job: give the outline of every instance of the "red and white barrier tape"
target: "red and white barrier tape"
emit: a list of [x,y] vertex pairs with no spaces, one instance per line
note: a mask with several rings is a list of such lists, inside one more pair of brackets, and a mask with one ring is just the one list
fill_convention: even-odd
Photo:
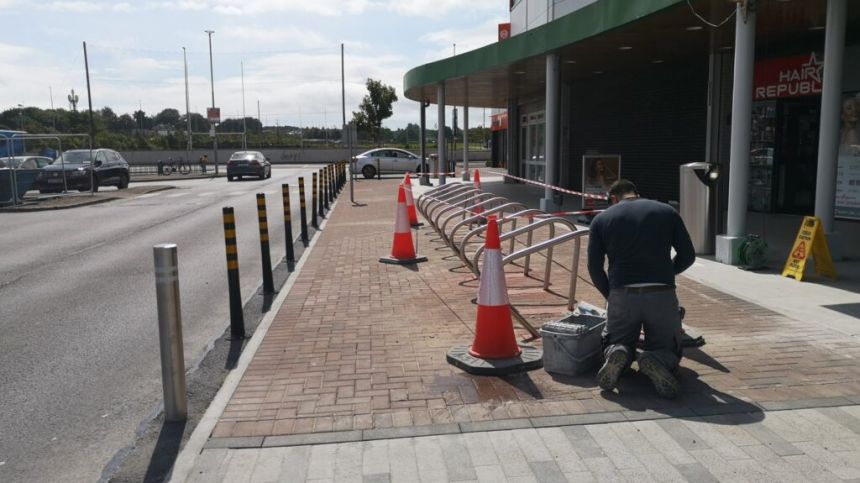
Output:
[[507,174],[502,174],[502,176],[526,183],[552,189],[556,191],[586,198],[603,200],[607,200],[607,196],[579,192],[562,188],[555,186]]

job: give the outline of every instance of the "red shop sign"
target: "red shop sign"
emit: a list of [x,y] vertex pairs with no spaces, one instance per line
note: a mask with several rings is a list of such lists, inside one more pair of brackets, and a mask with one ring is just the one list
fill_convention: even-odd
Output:
[[754,100],[760,100],[820,95],[822,90],[823,62],[817,59],[815,53],[810,54],[773,59],[756,62],[754,73]]
[[508,127],[508,116],[507,112],[491,115],[491,131],[497,131],[506,130]]

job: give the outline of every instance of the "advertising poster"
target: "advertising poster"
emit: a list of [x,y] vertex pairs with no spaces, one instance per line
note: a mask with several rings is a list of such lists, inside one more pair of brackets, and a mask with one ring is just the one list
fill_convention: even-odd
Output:
[[[612,184],[620,179],[620,155],[583,155],[583,187],[582,192],[588,194],[605,195]],[[600,209],[608,206],[608,201],[590,198],[583,198],[583,209]]]
[[860,121],[860,93],[851,93],[843,97],[841,116],[840,140],[838,160],[836,192],[834,214],[838,218],[860,220]]

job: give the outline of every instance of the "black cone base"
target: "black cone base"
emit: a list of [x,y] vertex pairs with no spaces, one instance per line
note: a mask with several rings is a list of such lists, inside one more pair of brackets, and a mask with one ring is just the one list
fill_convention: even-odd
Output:
[[452,348],[447,354],[447,362],[469,373],[479,375],[502,375],[533,370],[543,367],[542,350],[536,347],[520,345],[522,352],[518,357],[503,359],[483,359],[475,357],[469,354],[469,346],[463,346]]
[[409,259],[398,259],[388,256],[390,257],[380,257],[379,262],[388,264],[401,265],[408,265],[415,264],[428,261],[428,258],[422,256]]

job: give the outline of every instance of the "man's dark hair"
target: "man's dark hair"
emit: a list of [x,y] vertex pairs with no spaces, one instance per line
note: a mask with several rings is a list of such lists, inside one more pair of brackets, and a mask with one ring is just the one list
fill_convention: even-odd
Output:
[[615,196],[619,198],[627,194],[638,194],[638,191],[634,183],[628,180],[624,179],[620,179],[611,185],[608,192],[608,196]]

